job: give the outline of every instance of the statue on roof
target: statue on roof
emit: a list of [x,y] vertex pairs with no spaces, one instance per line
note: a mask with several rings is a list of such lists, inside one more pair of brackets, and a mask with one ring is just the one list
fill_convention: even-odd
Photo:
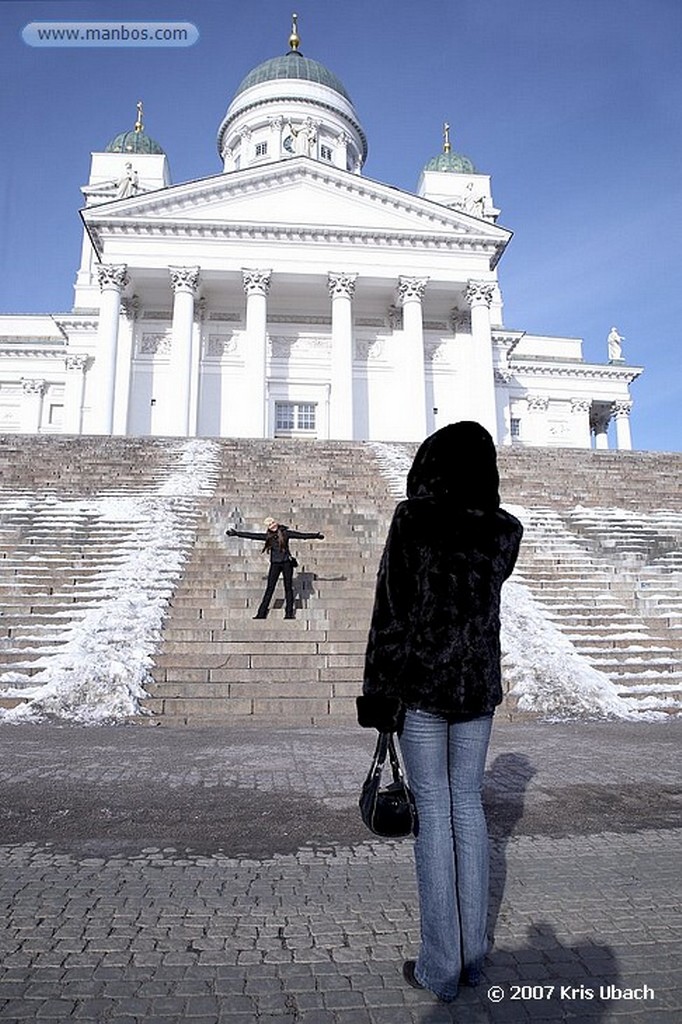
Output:
[[610,331],[607,338],[608,354],[608,358],[610,362],[617,362],[623,360],[622,351],[622,342],[626,339],[620,335],[615,325]]
[[137,195],[140,190],[138,175],[129,161],[125,166],[125,171],[123,175],[117,182],[117,188],[116,199],[128,198],[132,196]]

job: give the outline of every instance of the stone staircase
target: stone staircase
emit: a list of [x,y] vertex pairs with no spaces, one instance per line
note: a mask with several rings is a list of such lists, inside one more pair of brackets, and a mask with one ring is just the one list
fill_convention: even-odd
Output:
[[[378,562],[394,504],[385,481],[361,444],[277,441],[222,441],[222,470],[211,508],[199,527],[192,559],[175,594],[146,708],[173,721],[231,719],[242,721],[269,719],[315,722],[352,718],[359,686]],[[262,533],[265,515],[272,515],[301,532],[324,532],[325,541],[292,541],[299,564],[295,577],[296,617],[291,622],[283,620],[283,589],[280,581],[268,620],[252,621],[265,586],[269,562],[259,542],[224,536],[229,526]]]
[[676,711],[682,703],[682,615],[679,610],[682,594],[682,573],[677,562],[682,540],[682,512],[636,514],[610,509],[576,509],[564,512],[541,507],[527,510],[523,517],[525,527],[524,542],[514,578],[526,584],[552,621],[572,642],[578,652],[616,684],[620,696],[637,697],[642,710]]
[[[0,693],[0,708],[9,709],[26,702],[22,692],[27,694],[60,671],[82,670],[85,678],[100,670],[95,631],[105,634],[107,615],[112,620],[98,650],[111,656],[115,650],[113,630],[126,628],[116,601],[141,588],[139,579],[126,580],[150,551],[157,555],[156,572],[145,583],[146,590],[162,604],[169,599],[178,576],[178,547],[191,547],[194,524],[201,510],[202,497],[177,493],[177,472],[187,454],[186,441],[152,441],[123,438],[73,438],[0,436],[0,689],[13,691],[11,696]],[[118,638],[119,648],[133,641],[124,636]]]
[[[151,552],[161,563],[150,585],[166,608],[163,632],[154,643],[153,682],[146,685],[145,721],[178,724],[203,721],[245,723],[267,720],[313,723],[353,720],[377,569],[391,514],[416,446],[340,442],[32,437],[0,437],[0,689],[15,688],[11,696],[0,696],[0,708],[22,704],[21,688],[29,688],[70,646],[74,633],[93,613],[107,614],[108,581],[130,564],[134,551]],[[501,488],[505,504],[523,506],[526,535],[518,576],[582,655],[616,681],[621,692],[641,699],[641,708],[673,709],[680,695],[682,455],[515,449],[500,450]],[[276,515],[295,529],[324,532],[326,540],[293,542],[298,559],[296,620],[283,621],[281,582],[268,620],[253,622],[269,565],[257,542],[224,536],[230,525],[260,532],[265,515]],[[211,458],[211,484],[190,479],[193,462]],[[174,518],[175,532],[161,530],[162,516]]]

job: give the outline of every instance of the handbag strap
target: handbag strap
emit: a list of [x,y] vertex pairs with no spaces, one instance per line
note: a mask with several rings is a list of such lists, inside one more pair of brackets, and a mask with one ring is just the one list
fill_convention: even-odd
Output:
[[387,756],[388,756],[391,766],[394,782],[398,782],[403,781],[403,773],[401,769],[399,760],[394,741],[394,734],[389,732],[381,732],[378,737],[373,760],[370,770],[370,775],[380,775],[383,770]]

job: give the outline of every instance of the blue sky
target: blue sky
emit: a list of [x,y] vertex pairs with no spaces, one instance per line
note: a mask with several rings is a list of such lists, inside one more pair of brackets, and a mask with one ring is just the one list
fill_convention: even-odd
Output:
[[[324,63],[340,77],[352,97],[369,139],[367,176],[413,192],[423,163],[440,151],[442,121],[450,121],[454,148],[470,157],[481,172],[491,174],[495,203],[502,211],[499,223],[515,232],[500,267],[506,326],[531,332],[582,337],[587,360],[606,361],[606,333],[614,323],[625,338],[624,356],[646,371],[633,386],[632,430],[635,448],[680,451],[682,436],[682,287],[678,251],[682,204],[682,4],[677,0],[367,0],[165,0],[17,2],[0,2],[0,135],[4,150],[0,168],[0,312],[64,312],[72,307],[72,287],[80,253],[79,188],[88,178],[90,153],[133,124],[137,99],[145,101],[145,129],[165,147],[175,183],[220,172],[215,133],[237,85],[253,66],[286,50],[292,9],[298,10],[303,53]],[[33,48],[22,42],[21,30],[29,21],[192,21],[201,37],[189,48]]]

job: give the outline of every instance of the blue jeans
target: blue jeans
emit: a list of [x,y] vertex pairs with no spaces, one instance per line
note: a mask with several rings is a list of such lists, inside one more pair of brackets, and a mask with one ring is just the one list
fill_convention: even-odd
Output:
[[416,980],[444,1000],[454,999],[457,994],[460,977],[469,982],[477,981],[488,946],[486,933],[489,875],[488,832],[481,799],[483,775],[493,716],[450,724],[444,719],[416,709],[407,709],[400,745],[408,780],[416,801],[419,829],[415,842],[415,856],[421,920],[421,947],[415,970]]

